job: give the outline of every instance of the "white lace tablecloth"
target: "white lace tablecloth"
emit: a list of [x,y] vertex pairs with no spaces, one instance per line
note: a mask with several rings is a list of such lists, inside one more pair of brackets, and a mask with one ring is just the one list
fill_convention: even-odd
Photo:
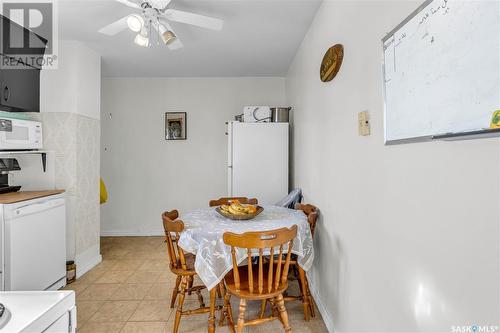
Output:
[[[297,237],[294,239],[292,252],[298,256],[298,264],[306,271],[310,270],[314,257],[312,237],[306,216],[302,211],[273,206],[264,206],[264,211],[255,218],[247,221],[236,221],[225,218],[215,211],[215,207],[200,209],[182,214],[179,218],[185,223],[185,230],[180,234],[179,245],[186,251],[196,255],[195,270],[208,289],[215,287],[232,268],[232,261],[230,247],[224,244],[222,237],[225,232],[243,233],[250,231],[265,231],[298,225]],[[242,262],[247,256],[246,251],[240,249],[237,253],[238,264]]]

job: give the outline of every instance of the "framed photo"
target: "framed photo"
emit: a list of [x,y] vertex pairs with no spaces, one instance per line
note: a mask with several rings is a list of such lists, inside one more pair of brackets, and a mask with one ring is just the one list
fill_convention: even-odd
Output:
[[165,140],[187,140],[187,127],[186,120],[187,116],[186,112],[165,112]]

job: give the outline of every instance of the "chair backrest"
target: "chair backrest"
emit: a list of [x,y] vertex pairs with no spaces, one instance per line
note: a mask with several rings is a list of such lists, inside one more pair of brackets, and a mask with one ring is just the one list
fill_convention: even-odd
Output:
[[251,198],[249,199],[245,197],[224,197],[216,200],[210,200],[209,203],[209,207],[211,207],[223,205],[228,205],[230,200],[237,200],[242,204],[248,204],[257,205],[259,201],[255,198]]
[[[231,250],[233,269],[233,276],[236,289],[240,291],[240,269],[248,269],[248,291],[251,293],[256,293],[260,294],[273,292],[287,283],[287,279],[291,254],[293,246],[293,240],[296,236],[297,232],[297,226],[295,225],[289,229],[285,228],[261,232],[248,232],[241,234],[237,234],[229,232],[224,233],[223,238],[225,244],[231,246]],[[257,278],[258,276],[257,290],[254,290],[252,256],[253,250],[258,250],[259,259]],[[246,249],[248,257],[247,259],[248,265],[246,267],[238,267],[236,255],[236,248]],[[267,271],[267,288],[264,289],[264,269],[263,261],[264,251],[269,249],[269,261]],[[285,245],[288,245],[285,261],[283,263],[283,251]],[[276,249],[278,249],[276,267],[274,254]],[[274,268],[277,271],[273,272]]]
[[316,206],[309,204],[300,204],[300,203],[295,205],[295,209],[298,210],[302,210],[305,214],[307,217],[311,232],[312,235],[314,236],[315,227],[319,212],[318,208]]
[[[184,225],[183,221],[179,220],[178,217],[179,215],[177,209],[172,211],[167,211],[162,214],[163,225],[165,233],[166,243],[170,261],[170,269],[178,269],[187,270],[185,257],[184,252],[180,246],[179,246],[177,241],[180,237],[180,233],[184,230]],[[175,239],[172,237],[175,236]]]

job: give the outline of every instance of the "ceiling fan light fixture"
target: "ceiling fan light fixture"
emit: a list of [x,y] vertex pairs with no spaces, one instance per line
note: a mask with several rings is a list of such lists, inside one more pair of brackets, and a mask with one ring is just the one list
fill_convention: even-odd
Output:
[[162,39],[165,44],[167,45],[173,42],[177,38],[174,32],[170,30],[167,29],[164,25],[160,24],[159,27],[159,32]]
[[140,46],[145,47],[149,47],[149,38],[146,36],[142,36],[144,35],[140,34],[141,33],[137,34],[134,40],[134,43]]
[[166,45],[167,45],[175,41],[176,37],[176,35],[171,31],[166,31],[166,32],[162,34],[162,39]]
[[144,21],[142,17],[140,15],[132,14],[128,16],[127,20],[127,24],[130,30],[134,32],[140,32],[144,25]]

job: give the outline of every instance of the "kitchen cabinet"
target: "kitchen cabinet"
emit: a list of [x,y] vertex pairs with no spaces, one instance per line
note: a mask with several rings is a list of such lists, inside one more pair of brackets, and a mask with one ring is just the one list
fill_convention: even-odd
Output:
[[0,68],[0,109],[7,111],[16,111],[39,112],[40,96],[40,70],[35,68],[31,68],[27,69],[6,69]]
[[[3,53],[3,44],[0,50],[2,63],[0,66],[0,110],[11,111],[39,112],[40,96],[40,72],[41,68],[37,65],[31,66],[26,65],[21,68],[14,68],[2,65],[7,61],[14,59]],[[36,35],[32,32],[12,22],[4,16],[0,15],[0,38],[3,38],[3,31],[6,21],[10,27],[10,33],[17,41],[27,30],[30,35],[30,40],[38,42],[36,47],[41,47],[46,41]],[[27,56],[28,57],[38,56],[35,53]]]

